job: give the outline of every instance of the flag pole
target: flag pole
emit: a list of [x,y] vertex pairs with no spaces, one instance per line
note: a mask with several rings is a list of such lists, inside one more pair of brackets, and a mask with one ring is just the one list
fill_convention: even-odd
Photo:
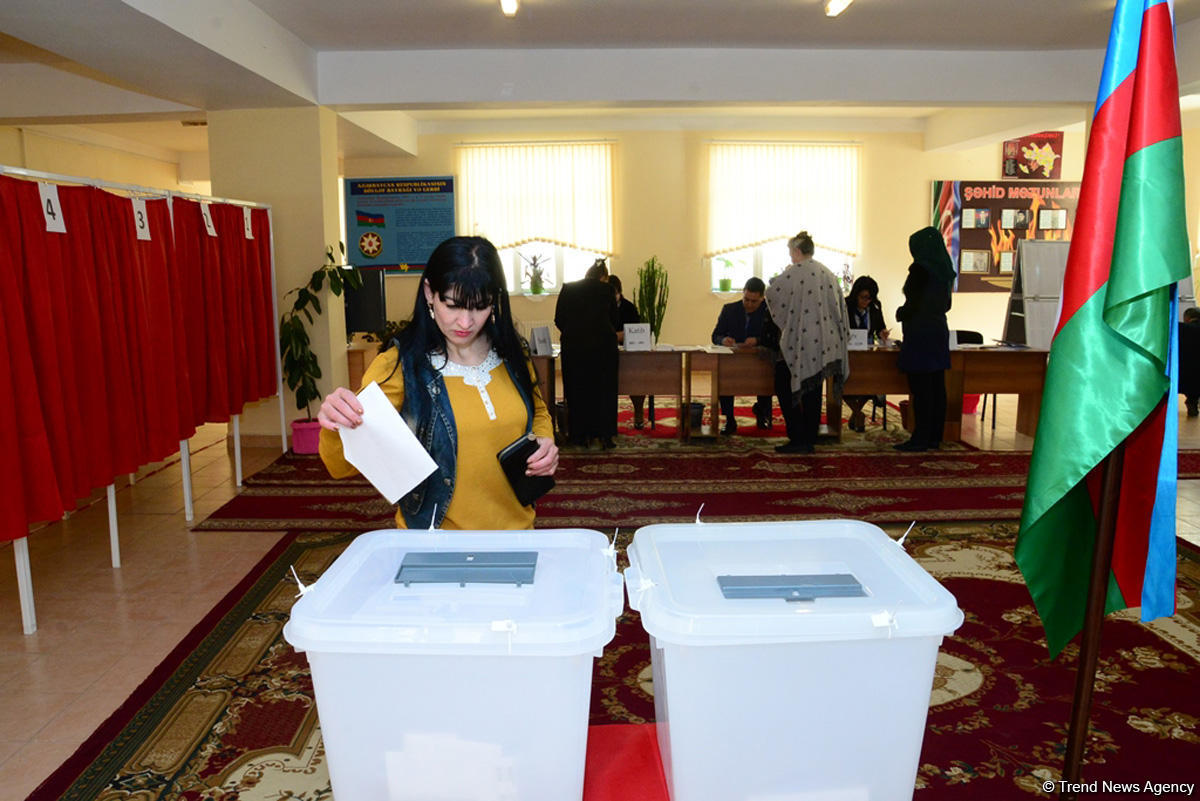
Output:
[[1077,801],[1077,791],[1066,789],[1080,784],[1082,763],[1088,734],[1092,696],[1099,655],[1102,623],[1113,556],[1120,484],[1126,444],[1122,441],[1104,460],[1102,493],[1100,499],[1099,516],[1080,651],[1077,665],[1076,684],[1067,741],[1060,801]]

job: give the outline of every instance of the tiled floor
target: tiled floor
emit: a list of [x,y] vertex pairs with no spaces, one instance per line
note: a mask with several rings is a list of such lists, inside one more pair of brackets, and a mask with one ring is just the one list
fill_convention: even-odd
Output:
[[[177,456],[141,470],[135,483],[116,492],[122,568],[112,569],[107,506],[103,491],[89,507],[73,513],[68,520],[41,528],[28,537],[38,628],[31,636],[22,633],[12,544],[0,548],[0,799],[23,799],[98,727],[205,614],[230,590],[280,537],[276,533],[192,532],[184,521],[181,471]],[[227,453],[225,425],[208,425],[191,440],[196,521],[201,520],[236,494],[232,453]],[[244,451],[243,472],[248,475],[276,458],[279,450]]]
[[[180,468],[176,459],[144,468],[135,484],[117,491],[122,568],[111,568],[104,497],[65,521],[46,526],[28,537],[39,631],[29,636],[22,634],[11,543],[0,547],[0,798],[21,800],[49,775],[135,688],[197,622],[276,542],[279,535],[259,532],[192,532],[184,521]],[[205,426],[192,441],[197,521],[235,495],[232,455],[226,451],[224,426]],[[963,419],[963,440],[986,450],[1030,449],[1031,439],[1014,433],[1015,399],[1001,396],[996,430],[974,417]],[[1181,481],[1178,514],[1180,534],[1200,546],[1200,481]],[[243,469],[247,476],[276,458],[278,449],[246,450]],[[1180,418],[1182,446],[1200,449],[1200,419]]]

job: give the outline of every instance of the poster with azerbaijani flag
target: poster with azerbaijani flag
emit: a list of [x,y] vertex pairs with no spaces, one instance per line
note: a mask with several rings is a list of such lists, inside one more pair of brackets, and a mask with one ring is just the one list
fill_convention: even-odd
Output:
[[344,197],[347,256],[350,262],[360,268],[384,269],[390,272],[419,273],[429,255],[439,243],[455,234],[454,176],[427,177],[353,178],[344,180]]
[[1060,316],[1053,338],[1015,556],[1042,621],[1050,654],[1057,655],[1084,626],[1089,577],[1097,540],[1102,464],[1123,446],[1112,564],[1108,577],[1104,613],[1140,605],[1143,622],[1175,613],[1175,501],[1178,440],[1177,351],[1177,284],[1191,275],[1186,223],[1179,96],[1174,47],[1172,4],[1163,0],[1118,0],[1091,128],[1075,226],[1065,272]]

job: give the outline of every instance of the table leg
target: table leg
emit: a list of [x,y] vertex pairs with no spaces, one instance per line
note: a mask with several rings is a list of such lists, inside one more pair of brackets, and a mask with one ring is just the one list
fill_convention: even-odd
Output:
[[825,408],[826,428],[836,441],[840,442],[842,437],[842,423],[841,419],[842,397],[841,391],[837,389],[834,381],[831,377],[826,379],[826,404]]
[[1035,436],[1038,422],[1040,415],[1041,393],[1035,392],[1018,394],[1018,405],[1016,425],[1016,431],[1031,437]]
[[955,370],[953,366],[950,370],[945,371],[944,376],[946,392],[946,415],[943,436],[946,441],[961,441],[961,425],[963,410],[963,400],[964,372],[961,368]]

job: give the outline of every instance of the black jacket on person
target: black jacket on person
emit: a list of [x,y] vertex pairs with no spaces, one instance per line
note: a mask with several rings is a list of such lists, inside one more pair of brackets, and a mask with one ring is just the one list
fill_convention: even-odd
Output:
[[738,344],[753,336],[762,346],[764,327],[770,319],[767,303],[763,302],[753,313],[747,315],[742,301],[738,300],[723,305],[712,334],[712,344],[720,345],[725,337],[732,337]]
[[1194,323],[1181,322],[1178,326],[1179,342],[1178,386],[1176,390],[1192,399],[1200,395],[1200,322]]
[[564,284],[557,299],[554,321],[559,330],[562,347],[609,348],[615,351],[618,320],[612,289],[606,282],[596,279],[586,278]]
[[637,310],[636,306],[626,298],[622,297],[617,307],[617,318],[618,330],[622,330],[624,325],[630,323],[634,324],[643,322]]
[[[887,327],[885,323],[880,303],[876,299],[868,308],[868,324],[866,328],[870,334],[876,336]],[[857,299],[853,297],[847,297],[846,300],[848,321],[851,329],[861,329],[862,327],[859,323],[859,313]]]
[[909,269],[908,277],[903,288],[905,303],[897,309],[896,317],[902,324],[902,340],[898,366],[901,371],[919,373],[949,369],[949,334],[946,312],[951,308],[951,295],[949,283],[935,279],[925,265],[914,262]]
[[555,313],[555,323],[560,332],[562,377],[568,418],[569,440],[582,444],[593,438],[610,438],[616,434],[618,359],[616,329],[618,324],[618,310],[612,289],[606,282],[597,279],[586,278],[564,284],[558,297]]

